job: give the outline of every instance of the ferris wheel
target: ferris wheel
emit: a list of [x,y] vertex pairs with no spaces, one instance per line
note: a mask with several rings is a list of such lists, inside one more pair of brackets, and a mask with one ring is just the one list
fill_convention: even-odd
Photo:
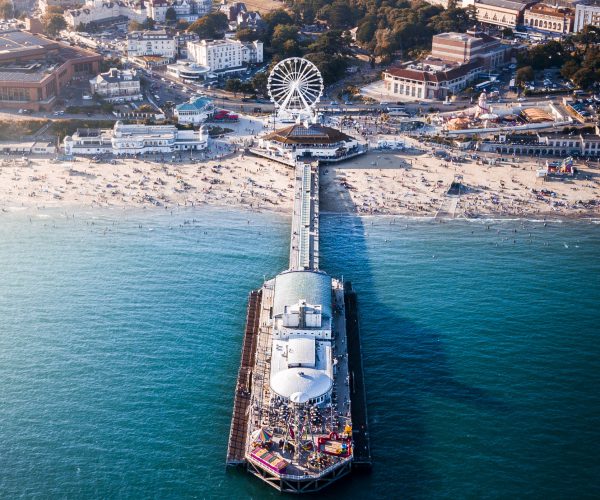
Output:
[[307,118],[312,117],[314,108],[322,96],[324,90],[322,75],[313,63],[303,58],[293,57],[282,60],[272,70],[268,78],[267,87],[270,98],[275,105],[275,109],[278,116],[301,118]]

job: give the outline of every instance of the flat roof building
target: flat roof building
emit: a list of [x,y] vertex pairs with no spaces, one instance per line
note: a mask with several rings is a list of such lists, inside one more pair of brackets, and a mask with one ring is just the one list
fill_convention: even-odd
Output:
[[506,60],[510,47],[501,43],[498,39],[492,37],[482,32],[474,31],[469,31],[466,33],[449,32],[440,34],[433,36],[431,57],[462,64],[471,62],[479,58],[485,68],[495,68],[501,66]]
[[73,79],[88,79],[90,75],[98,73],[101,56],[90,51],[65,45],[41,36],[18,30],[0,31],[0,107],[38,111],[52,109],[61,90]]

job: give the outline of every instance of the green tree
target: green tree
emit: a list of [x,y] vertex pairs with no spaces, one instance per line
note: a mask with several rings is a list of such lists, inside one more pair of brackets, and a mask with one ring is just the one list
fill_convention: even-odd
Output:
[[580,88],[585,89],[591,88],[600,83],[600,48],[596,46],[587,48],[580,68],[572,75],[572,82]]
[[253,41],[258,39],[259,38],[258,34],[255,30],[248,28],[239,28],[236,32],[236,39],[245,42]]
[[226,91],[231,92],[236,96],[238,92],[242,89],[242,83],[239,79],[235,78],[231,78],[226,81],[225,88]]
[[516,72],[515,81],[517,85],[522,85],[526,82],[534,80],[534,69],[530,66],[520,67]]
[[44,28],[45,33],[51,36],[55,36],[62,30],[66,28],[66,23],[64,17],[60,14],[49,13],[45,15],[42,19],[42,23]]
[[177,15],[175,10],[174,7],[170,7],[166,10],[165,15],[166,22],[167,21],[172,22],[176,22],[177,18]]
[[240,91],[244,97],[248,95],[256,94],[255,93],[254,86],[249,82],[242,82],[240,86]]
[[326,84],[331,84],[343,77],[348,66],[348,62],[347,58],[337,55],[332,56],[324,53],[309,53],[304,56],[316,65],[322,75],[323,79]]
[[228,27],[228,20],[226,15],[220,12],[215,12],[201,18],[196,21],[189,26],[188,31],[195,32],[202,39],[214,39],[223,38],[224,34]]
[[507,27],[503,29],[502,30],[502,34],[503,38],[512,38],[514,37],[514,33],[512,29]]
[[100,66],[100,72],[105,72],[112,68],[122,69],[123,67],[123,63],[122,63],[120,58],[106,58],[101,61]]
[[573,76],[578,70],[579,66],[578,62],[572,59],[564,63],[560,70],[560,74],[566,79],[570,80]]
[[335,0],[332,4],[328,4],[324,6],[318,11],[317,16],[318,18],[326,21],[331,28],[336,29],[345,29],[353,26],[356,20],[356,10],[349,4],[347,0]]
[[328,30],[318,36],[316,40],[308,47],[309,52],[321,52],[327,54],[342,54],[346,55],[350,54],[350,50],[351,38],[346,34],[348,33],[341,30]]
[[263,72],[255,74],[251,81],[252,86],[256,91],[258,93],[264,96],[267,94],[267,81],[268,79],[267,72]]
[[276,9],[264,15],[263,20],[265,24],[268,38],[271,36],[274,30],[277,25],[293,25],[294,23],[292,18],[285,10],[281,9]]
[[[273,51],[281,55],[287,55],[285,46],[286,42],[290,41],[298,43],[298,27],[293,25],[277,25],[274,30],[271,40],[271,46]],[[289,43],[287,48],[290,48]]]
[[600,27],[595,26],[591,25],[586,25],[574,38],[575,42],[580,43],[585,45],[585,50],[591,45],[600,43]]
[[357,29],[356,36],[357,42],[363,44],[367,44],[373,41],[374,36],[377,28],[377,20],[376,16],[368,16],[359,22]]
[[14,17],[15,13],[14,6],[11,0],[1,0],[0,3],[0,19],[10,19]]

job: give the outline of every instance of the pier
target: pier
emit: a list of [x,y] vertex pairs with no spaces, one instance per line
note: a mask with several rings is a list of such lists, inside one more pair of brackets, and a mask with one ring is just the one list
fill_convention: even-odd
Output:
[[248,472],[281,492],[304,493],[319,491],[350,473],[354,467],[369,468],[371,459],[356,298],[351,286],[329,276],[319,269],[319,166],[317,161],[298,161],[295,167],[296,172],[288,269],[264,284],[261,289],[250,294],[240,369],[238,375],[227,457],[227,465],[245,465]]
[[304,163],[299,161],[296,166],[295,194],[294,201],[292,221],[290,253],[289,265],[291,270],[319,270],[319,171],[318,162]]

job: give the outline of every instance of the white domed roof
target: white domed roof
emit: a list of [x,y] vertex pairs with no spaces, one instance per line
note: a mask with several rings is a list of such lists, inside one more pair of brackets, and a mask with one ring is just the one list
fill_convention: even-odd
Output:
[[330,377],[323,371],[312,368],[300,367],[296,367],[283,370],[277,373],[271,378],[270,383],[271,389],[280,396],[289,399],[294,395],[296,399],[305,401],[316,398],[325,394],[331,389],[332,381]]

